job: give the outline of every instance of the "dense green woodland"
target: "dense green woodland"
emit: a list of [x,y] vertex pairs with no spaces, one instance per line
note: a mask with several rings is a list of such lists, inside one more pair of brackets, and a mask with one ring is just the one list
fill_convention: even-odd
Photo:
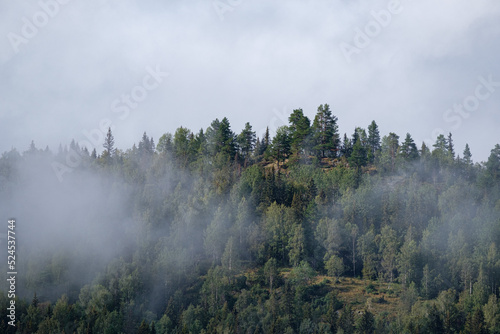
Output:
[[[497,143],[486,162],[474,164],[469,147],[455,148],[451,134],[417,146],[410,134],[381,136],[375,120],[365,128],[357,127],[351,135],[338,133],[338,121],[328,105],[321,105],[312,121],[299,109],[292,111],[288,125],[258,139],[249,122],[239,134],[233,131],[227,118],[213,121],[207,129],[195,132],[183,127],[158,139],[157,144],[145,133],[139,143],[126,151],[116,149],[111,129],[107,132],[103,152],[90,151],[72,142],[68,147],[60,147],[57,153],[37,148],[34,143],[22,155],[13,149],[0,158],[0,191],[3,200],[37,178],[43,178],[43,185],[57,192],[60,188],[79,196],[78,178],[91,178],[104,185],[104,206],[115,200],[110,214],[92,215],[93,206],[85,209],[89,216],[79,215],[78,224],[97,219],[102,226],[116,218],[137,229],[112,228],[118,246],[122,237],[133,240],[101,265],[74,264],[73,254],[85,253],[85,243],[30,249],[28,241],[19,249],[19,272],[16,328],[7,325],[8,298],[5,292],[0,296],[0,333],[392,333],[500,333],[500,148]],[[369,295],[372,283],[383,283],[386,293],[399,298],[396,312],[378,312],[369,304],[358,304],[339,296],[337,286],[352,279],[363,279]],[[67,155],[77,153],[76,166],[67,167]],[[72,272],[78,269],[87,274],[81,285]],[[62,183],[56,178],[63,165]],[[55,217],[64,207],[53,207]]]

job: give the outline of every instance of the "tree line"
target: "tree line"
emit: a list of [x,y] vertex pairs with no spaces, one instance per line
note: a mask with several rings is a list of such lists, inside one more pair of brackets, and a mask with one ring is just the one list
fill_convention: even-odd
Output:
[[[78,152],[83,162],[72,173],[74,177],[90,173],[109,186],[109,197],[124,196],[123,216],[132,217],[140,232],[125,253],[113,259],[86,284],[75,289],[65,287],[57,297],[47,292],[71,276],[68,264],[58,260],[61,254],[56,250],[51,253],[43,272],[32,263],[35,278],[21,282],[33,297],[20,302],[18,332],[141,333],[337,333],[436,332],[449,333],[500,333],[500,310],[499,306],[500,254],[500,145],[495,145],[486,163],[474,163],[469,146],[465,146],[461,155],[457,154],[452,135],[439,135],[434,144],[422,143],[419,148],[409,133],[401,139],[394,131],[382,137],[375,120],[365,128],[356,127],[351,135],[339,135],[338,122],[328,104],[319,106],[312,122],[301,109],[292,110],[288,125],[278,128],[273,137],[268,131],[259,139],[248,122],[239,134],[232,131],[229,119],[215,120],[205,129],[195,132],[183,127],[159,137],[157,144],[145,133],[137,145],[124,151],[115,148],[113,133],[109,129],[100,154],[71,142],[69,149]],[[38,149],[33,142],[29,149],[21,154],[14,149],[0,157],[1,192],[4,197],[19,183],[24,166],[49,166],[52,161],[64,161],[69,148],[60,147],[57,153]],[[336,284],[347,277],[363,279],[369,291],[370,282],[385,283],[386,292],[399,297],[400,307],[396,313],[377,313],[367,305],[357,305],[339,298]],[[0,329],[5,333],[16,332],[1,321]],[[8,305],[4,294],[0,299],[0,305]],[[104,226],[111,217],[101,217]],[[6,306],[0,314],[5,319]]]

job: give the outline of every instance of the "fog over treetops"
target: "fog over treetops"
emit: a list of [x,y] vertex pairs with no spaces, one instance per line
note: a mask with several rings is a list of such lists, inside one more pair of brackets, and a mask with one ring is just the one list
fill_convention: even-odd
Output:
[[[114,133],[109,129],[100,149],[91,151],[72,142],[55,150],[38,148],[33,141],[27,150],[14,148],[0,157],[0,210],[3,219],[16,218],[17,306],[17,330],[24,332],[175,332],[301,332],[374,331],[382,333],[447,328],[453,333],[477,324],[495,333],[500,315],[497,302],[500,261],[500,145],[494,145],[486,162],[474,162],[470,147],[456,148],[453,135],[439,135],[432,144],[417,145],[410,134],[380,133],[377,122],[354,128],[352,134],[340,134],[338,124],[342,122],[328,104],[321,104],[311,120],[298,108],[289,113],[288,125],[279,127],[273,136],[267,131],[259,137],[249,123],[237,132],[226,118],[216,119],[198,132],[182,127],[155,140],[144,133],[130,149],[116,150]],[[3,321],[2,332],[14,331]],[[9,302],[5,294],[0,299],[2,305]],[[5,260],[0,269],[8,272]],[[9,289],[4,281],[2,291]]]

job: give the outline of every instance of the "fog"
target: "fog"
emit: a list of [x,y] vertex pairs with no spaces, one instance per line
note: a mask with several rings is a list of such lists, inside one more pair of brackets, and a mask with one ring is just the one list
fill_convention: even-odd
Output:
[[[23,161],[11,151],[13,163],[9,167],[13,172],[11,180],[2,180],[2,186],[0,210],[5,229],[2,233],[7,232],[7,219],[12,217],[16,219],[16,261],[20,279],[19,296],[31,298],[37,290],[41,298],[53,298],[65,293],[78,293],[81,286],[92,281],[110,260],[118,256],[126,257],[131,256],[140,228],[139,222],[133,218],[132,202],[135,190],[119,178],[82,170],[77,170],[65,176],[64,183],[58,180],[51,164],[55,161],[51,154],[39,153],[33,155],[25,154]],[[52,280],[56,269],[62,270],[55,281],[63,287],[46,286],[44,279]],[[6,247],[2,247],[2,257],[6,256]],[[51,263],[53,257],[61,263]],[[2,269],[5,269],[6,261],[2,261]],[[6,239],[1,239],[4,244]]]

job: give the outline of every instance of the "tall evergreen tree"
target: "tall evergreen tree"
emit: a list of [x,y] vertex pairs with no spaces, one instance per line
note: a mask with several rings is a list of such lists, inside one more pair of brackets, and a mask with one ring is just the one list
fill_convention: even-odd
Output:
[[358,136],[358,138],[353,147],[352,153],[350,157],[349,158],[349,163],[353,166],[357,168],[361,167],[366,165],[367,160],[366,151],[362,144],[362,140]]
[[179,127],[176,131],[174,135],[174,148],[175,156],[178,162],[182,166],[186,166],[190,161],[191,156],[190,155],[190,139],[191,133],[188,129],[183,127]]
[[348,159],[352,153],[353,145],[351,141],[347,136],[347,134],[344,134],[343,140],[341,148],[341,155],[346,158]]
[[367,156],[370,163],[373,163],[377,150],[378,152],[381,148],[381,139],[377,123],[373,120],[369,126],[368,127],[368,152]]
[[491,150],[491,153],[486,163],[486,168],[487,172],[491,178],[495,181],[498,181],[500,178],[500,145],[496,143],[495,148]]
[[236,153],[235,140],[235,135],[231,130],[229,121],[225,116],[220,123],[216,131],[215,138],[215,149],[216,153],[221,152],[226,154],[233,158]]
[[415,143],[414,142],[409,133],[407,133],[404,141],[401,146],[400,151],[401,156],[406,160],[414,160],[418,158],[419,157],[419,153]]
[[355,144],[358,140],[359,139],[362,146],[362,147],[366,149],[368,142],[368,141],[365,129],[364,129],[360,127],[356,127],[352,136],[351,143]]
[[313,149],[318,157],[335,157],[337,154],[339,137],[338,132],[337,117],[332,115],[329,105],[325,104],[318,107],[318,111],[313,122],[312,129],[312,135]]
[[173,152],[173,138],[171,133],[164,133],[160,138],[157,145],[156,150],[161,154],[165,154],[168,152]]
[[289,117],[289,126],[291,141],[291,149],[293,154],[298,154],[305,149],[305,142],[309,136],[310,130],[310,121],[308,117],[304,115],[302,109],[295,109]]
[[259,155],[265,155],[266,151],[270,148],[271,142],[270,134],[269,132],[269,128],[267,127],[264,135],[261,141],[260,142],[260,148]]
[[446,137],[442,134],[440,134],[437,138],[435,143],[433,146],[434,148],[432,152],[432,156],[434,160],[438,163],[443,164],[447,164],[449,163],[453,160],[449,151],[448,141]]
[[149,155],[154,153],[154,147],[152,141],[152,137],[151,140],[150,140],[146,133],[147,132],[144,132],[141,141],[139,142],[138,149],[140,154],[147,154]]
[[422,142],[422,143],[420,151],[420,155],[423,160],[425,160],[429,158],[431,154],[429,147],[424,143],[426,142]]
[[254,148],[256,140],[256,134],[253,130],[252,132],[252,127],[249,122],[247,122],[244,128],[237,138],[237,142],[240,150],[242,158],[245,160],[246,165],[247,161],[251,154]]
[[112,134],[111,128],[109,126],[108,130],[103,146],[105,150],[104,155],[109,158],[113,157],[115,153],[116,149],[114,147],[114,138]]
[[290,137],[289,130],[287,126],[281,126],[279,129],[278,127],[275,137],[273,138],[271,151],[273,156],[277,161],[278,165],[278,172],[280,169],[280,163],[283,162],[290,153]]
[[448,135],[447,142],[447,148],[448,154],[453,161],[455,158],[455,154],[453,141],[451,131]]
[[466,142],[465,150],[464,148],[463,155],[463,160],[466,165],[473,165],[472,156],[469,145]]
[[389,167],[391,171],[395,171],[396,161],[398,156],[399,148],[399,136],[391,132],[388,136],[384,136],[382,142],[381,156],[380,163],[387,168]]

